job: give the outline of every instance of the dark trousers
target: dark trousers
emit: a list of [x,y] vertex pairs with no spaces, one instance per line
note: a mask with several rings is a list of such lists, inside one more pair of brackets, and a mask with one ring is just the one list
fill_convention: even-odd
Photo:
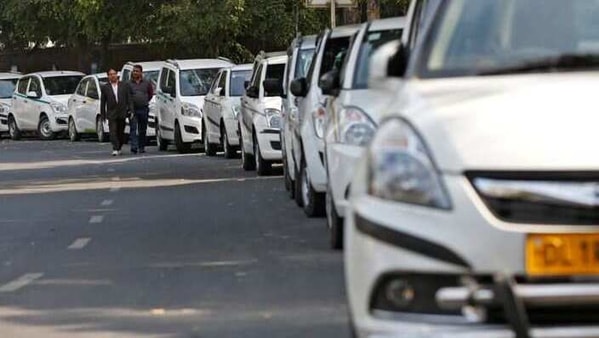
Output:
[[141,108],[135,108],[135,117],[130,123],[130,141],[132,150],[144,150],[146,143],[146,134],[147,130],[149,109],[146,107]]
[[122,146],[125,142],[125,132],[124,134],[126,124],[125,119],[117,118],[113,119],[109,119],[109,126],[110,136],[111,142],[113,146],[113,150],[120,151]]

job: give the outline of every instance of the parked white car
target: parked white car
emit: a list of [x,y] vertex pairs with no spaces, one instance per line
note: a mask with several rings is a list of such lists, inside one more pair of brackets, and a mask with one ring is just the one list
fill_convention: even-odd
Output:
[[298,205],[303,207],[305,214],[310,217],[321,216],[325,215],[325,198],[327,186],[327,176],[324,164],[324,131],[326,119],[326,104],[327,96],[323,95],[319,82],[320,77],[332,70],[335,66],[340,67],[342,57],[349,47],[351,38],[361,26],[345,26],[324,31],[319,38],[319,43],[309,71],[306,77],[295,79],[291,85],[291,92],[298,100],[299,123],[292,125],[292,152],[295,159],[295,165],[296,201]]
[[216,77],[205,100],[204,107],[204,123],[207,133],[204,139],[204,147],[207,156],[215,156],[218,148],[223,149],[225,158],[232,158],[236,156],[239,148],[239,131],[238,116],[240,113],[241,97],[245,92],[245,83],[250,80],[252,73],[252,64],[246,64],[222,69]]
[[381,110],[393,95],[388,92],[368,89],[368,74],[370,57],[374,51],[387,42],[400,39],[405,23],[405,18],[397,17],[365,23],[355,37],[341,70],[335,69],[323,76],[320,86],[325,95],[330,95],[327,105],[327,120],[325,134],[325,166],[327,173],[326,213],[331,247],[335,249],[341,249],[343,241],[343,220],[354,169],[360,160],[365,146],[369,144],[381,119]]
[[272,163],[282,161],[280,136],[282,97],[281,99],[284,72],[287,59],[285,52],[266,53],[262,52],[256,57],[253,67],[252,77],[247,87],[245,95],[241,98],[241,113],[239,117],[242,159],[242,166],[244,170],[255,170],[259,176],[270,174]]
[[8,133],[8,116],[10,109],[11,103],[11,99],[16,88],[17,81],[23,76],[18,73],[0,73],[0,139],[4,133]]
[[347,211],[344,260],[349,310],[356,337],[599,337],[599,163],[596,100],[599,83],[599,50],[587,48],[599,42],[592,14],[599,12],[599,1],[577,0],[567,1],[415,0],[409,10],[408,31],[403,34],[401,46],[383,63],[377,54],[390,52],[385,45],[373,57],[371,69],[373,83],[382,80],[374,75],[385,73],[397,77],[401,85],[393,90],[393,100],[381,113],[386,115],[358,167],[351,188],[351,202]]
[[299,123],[298,108],[296,104],[296,98],[290,91],[290,86],[292,81],[297,78],[301,78],[306,76],[310,67],[315,52],[316,36],[301,36],[294,39],[288,50],[288,59],[286,67],[283,88],[282,120],[281,135],[282,154],[285,186],[291,198],[295,199],[295,179],[296,175],[295,168],[298,166],[295,161],[292,144],[293,140],[292,131],[299,131]]
[[[130,62],[123,65],[122,69],[119,73],[119,77],[121,81],[130,81],[133,68],[134,65],[138,64],[142,66],[144,79],[148,80],[153,84],[154,92],[156,94],[158,79],[161,68],[164,63],[163,61]],[[156,137],[156,95],[153,96],[149,103],[148,124],[147,126],[146,137],[150,140]]]
[[46,140],[53,139],[60,133],[66,132],[68,124],[67,101],[74,92],[84,73],[69,71],[48,71],[28,74],[19,79],[16,90],[13,95],[8,119],[9,133],[12,139],[16,140],[20,139],[22,133],[36,132],[40,138]]
[[169,143],[174,143],[180,153],[188,152],[194,143],[202,144],[204,135],[206,134],[203,119],[204,100],[209,91],[211,85],[220,69],[233,66],[230,62],[218,59],[194,59],[192,60],[169,60],[163,63],[159,77],[158,87],[156,93],[157,142],[160,150],[165,151]]

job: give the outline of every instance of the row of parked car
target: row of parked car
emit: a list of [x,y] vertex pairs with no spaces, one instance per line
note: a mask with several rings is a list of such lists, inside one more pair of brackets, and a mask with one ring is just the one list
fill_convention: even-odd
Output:
[[[212,157],[222,148],[226,157],[235,157],[241,151],[241,167],[267,176],[273,163],[283,163],[285,188],[308,217],[325,216],[331,247],[344,250],[346,287],[353,335],[363,337],[599,337],[599,157],[595,93],[599,83],[599,0],[412,0],[406,17],[379,20],[356,26],[328,29],[315,36],[296,37],[286,52],[258,54],[253,65],[234,65],[225,60],[169,60],[143,69],[155,72],[156,96],[152,106],[158,146],[164,151],[171,142],[183,153],[196,144]],[[19,110],[14,101],[46,102],[53,113],[48,129],[69,124],[73,104],[59,106],[61,92],[47,74],[18,85],[13,97],[13,107],[0,109],[0,119],[10,126]],[[95,102],[100,78],[94,75],[70,100]],[[41,115],[31,115],[28,122],[31,130],[46,122]],[[76,133],[93,132],[93,126],[75,121]]]

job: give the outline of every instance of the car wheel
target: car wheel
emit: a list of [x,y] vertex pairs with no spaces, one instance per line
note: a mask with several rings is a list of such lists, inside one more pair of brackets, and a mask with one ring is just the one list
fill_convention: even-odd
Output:
[[43,140],[50,140],[54,139],[56,135],[52,131],[50,122],[49,118],[45,115],[42,115],[38,124],[38,136]]
[[175,125],[175,144],[178,152],[183,154],[184,153],[189,153],[191,149],[191,144],[183,142],[179,125],[177,122]]
[[254,157],[250,154],[246,152],[244,148],[243,137],[240,137],[242,157],[242,168],[246,171],[250,171],[255,170],[255,162]]
[[159,128],[158,120],[156,120],[156,141],[159,151],[166,151],[168,147],[168,141],[162,138],[161,133],[160,126]]
[[325,194],[317,193],[312,187],[308,172],[307,167],[305,160],[302,160],[301,170],[301,189],[300,194],[302,198],[302,203],[305,215],[309,217],[319,217],[325,215],[325,200]]
[[332,249],[339,250],[343,248],[343,218],[339,217],[334,202],[331,190],[329,187],[326,197],[326,209],[327,223],[329,234],[329,239],[330,245]]
[[237,154],[236,151],[235,147],[231,146],[229,140],[226,130],[225,126],[221,127],[221,139],[222,147],[224,151],[224,157],[228,159],[230,159],[235,158]]
[[68,128],[68,132],[69,138],[71,142],[76,142],[80,140],[80,134],[77,132],[75,123],[73,118],[70,118],[69,121]]
[[287,158],[285,150],[282,157],[283,161],[284,181],[285,187],[288,192],[290,198],[293,199],[295,198],[295,183],[291,177],[291,175],[288,169],[288,164]]
[[254,136],[254,158],[256,163],[255,165],[258,176],[265,176],[271,173],[272,164],[268,161],[267,161],[262,158],[258,140]]
[[204,122],[202,129],[203,136],[204,140],[204,146],[205,152],[207,156],[212,157],[216,156],[217,151],[216,146],[216,145],[210,143],[206,128]]
[[105,130],[104,129],[104,125],[101,118],[99,116],[96,120],[96,133],[98,140],[98,142],[103,143],[107,142],[108,140],[108,136]]
[[19,140],[21,137],[21,133],[19,129],[13,116],[10,116],[8,121],[9,133],[11,139],[14,140]]
[[299,169],[296,168],[295,173],[295,181],[294,179],[295,185],[295,201],[298,207],[303,208],[303,200],[301,190],[302,192],[302,181],[301,168]]

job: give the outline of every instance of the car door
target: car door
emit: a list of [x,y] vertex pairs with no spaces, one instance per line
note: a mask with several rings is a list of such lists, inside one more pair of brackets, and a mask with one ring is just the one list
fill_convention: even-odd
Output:
[[27,99],[26,95],[28,86],[30,81],[30,77],[25,77],[20,79],[17,85],[16,91],[13,95],[13,98],[11,104],[11,110],[19,128],[22,129],[26,128],[27,123],[23,114],[24,104]]
[[100,92],[99,81],[95,78],[90,78],[88,83],[86,92],[85,96],[83,112],[85,124],[84,129],[87,130],[94,131],[97,117],[100,113]]
[[220,121],[222,116],[223,102],[227,99],[228,93],[228,88],[227,84],[230,76],[230,70],[224,70],[216,88],[217,92],[215,94],[215,99],[213,103],[214,107],[213,109],[214,113],[213,120],[212,122],[214,126],[214,136],[220,139]]
[[[243,122],[247,129],[249,135],[252,131],[252,128],[254,116],[260,103],[260,92],[261,84],[263,80],[264,66],[263,62],[258,68],[249,87],[255,89],[254,95],[247,95],[244,98],[245,109],[243,109],[244,113]],[[247,139],[251,142],[251,136]]]
[[221,70],[217,75],[213,81],[211,87],[207,96],[206,95],[203,111],[206,116],[204,123],[205,123],[208,132],[211,137],[210,138],[212,141],[215,133],[216,129],[214,125],[214,121],[218,121],[217,113],[218,115],[217,108],[218,88],[221,78],[223,77],[224,71]]
[[161,131],[163,131],[163,137],[170,139],[174,139],[174,128],[177,111],[176,88],[176,73],[174,70],[165,67],[162,74],[164,77],[161,76],[161,101],[159,113],[160,113],[160,119]]
[[[24,102],[23,113],[25,120],[27,124],[27,129],[32,130],[36,130],[39,122],[40,110],[42,108],[41,106],[45,104],[41,102],[42,98],[43,90],[40,78],[36,76],[32,76],[28,86],[27,93],[35,93],[35,98],[28,97]],[[45,113],[49,114],[52,112],[47,112]]]
[[78,85],[74,94],[69,98],[68,105],[68,110],[70,115],[75,122],[76,128],[80,133],[85,128],[85,124],[83,120],[83,116],[82,111],[84,105],[86,88],[89,82],[89,78],[83,78]]

